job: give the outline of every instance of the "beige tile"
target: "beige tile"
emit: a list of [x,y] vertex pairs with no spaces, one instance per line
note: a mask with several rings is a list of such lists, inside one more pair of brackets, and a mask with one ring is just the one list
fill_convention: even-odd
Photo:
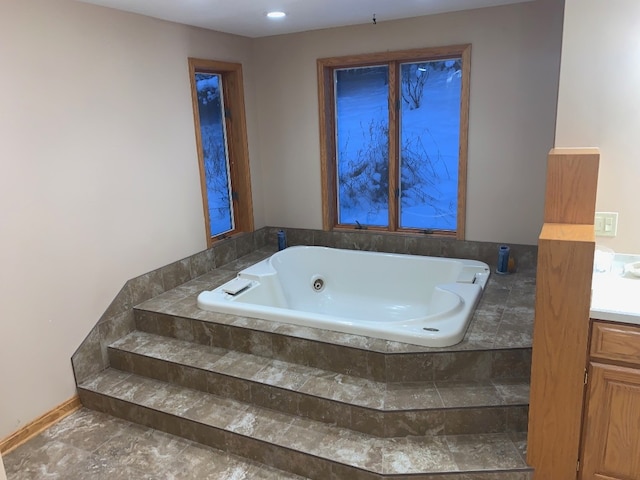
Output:
[[89,380],[81,384],[82,388],[98,392],[107,391],[129,377],[131,375],[127,372],[123,372],[115,370],[106,370],[93,377]]
[[493,434],[491,435],[472,435],[450,436],[446,437],[447,443],[460,470],[491,470],[511,468],[521,468],[526,466],[514,444],[505,434]]
[[150,408],[173,415],[182,415],[194,405],[209,399],[206,393],[184,388],[176,385],[166,384],[161,385],[156,385],[153,392],[140,402],[144,405]]
[[182,416],[188,419],[201,423],[205,425],[222,429],[242,414],[248,408],[248,404],[240,403],[231,399],[210,396],[194,403],[185,410]]
[[251,402],[251,385],[235,377],[211,372],[207,372],[205,375],[206,379],[206,391],[217,396],[232,399],[241,402]]
[[270,443],[283,444],[290,426],[294,419],[293,416],[266,409],[261,407],[250,406],[226,425],[226,429],[232,432]]
[[354,467],[376,472],[381,473],[383,460],[383,451],[380,447],[377,442],[371,442],[368,435],[346,429],[335,429],[324,437],[316,447],[315,454],[320,457],[328,459],[335,462],[348,464]]
[[490,352],[477,351],[479,352],[467,352],[445,353],[434,356],[434,381],[478,380],[490,378],[492,357]]
[[298,407],[299,414],[310,419],[326,423],[336,424],[343,427],[349,427],[351,420],[351,406],[346,403],[328,400],[310,395],[303,394],[299,396]]
[[125,350],[133,352],[137,352],[140,347],[145,345],[149,343],[154,337],[150,335],[145,332],[139,331],[133,331],[124,337],[119,339],[111,344],[111,347]]
[[314,452],[316,448],[334,429],[331,425],[300,417],[294,419],[287,430],[286,441],[286,446],[299,450],[306,453],[310,453]]
[[505,379],[503,380],[494,380],[493,382],[496,389],[504,404],[529,404],[530,385],[528,379]]
[[206,372],[197,368],[194,368],[174,363],[169,363],[167,366],[167,381],[179,385],[189,388],[206,392],[208,388],[207,378],[206,377]]
[[194,337],[192,326],[192,322],[190,319],[164,314],[157,314],[156,317],[157,329],[157,333],[162,336],[171,337],[182,340],[193,341]]
[[265,360],[259,357],[234,351],[230,351],[214,363],[214,367],[216,371],[223,374],[247,379],[251,378],[267,366]]
[[77,468],[85,469],[92,456],[88,451],[79,449],[57,440],[47,440],[37,438],[19,447],[8,455],[3,455],[3,461],[7,476],[11,480],[53,479],[66,478],[66,473]]
[[531,357],[532,353],[530,348],[525,348],[521,349],[514,349],[496,350],[491,353],[491,374],[492,378],[497,379],[516,378],[518,379],[529,378],[531,367]]
[[362,393],[366,385],[366,380],[355,377],[339,374],[328,374],[322,377],[317,377],[311,378],[299,388],[299,392],[320,397],[343,402],[350,402]]
[[507,411],[507,431],[512,432],[526,432],[528,428],[528,413],[529,409],[527,404],[527,406],[522,406],[510,407]]
[[266,364],[264,368],[252,376],[251,379],[258,382],[291,390],[297,390],[315,374],[317,370],[307,367],[277,360],[266,360]]
[[129,422],[118,419],[106,414],[83,408],[66,417],[42,433],[42,439],[59,441],[83,450],[89,451],[93,451],[110,438],[122,432],[130,426]]
[[196,295],[190,295],[160,309],[160,312],[177,317],[198,318],[203,315],[204,310],[202,310],[197,306]]
[[526,462],[527,442],[527,432],[515,432],[513,433],[508,433],[509,437],[512,441],[520,454],[524,462]]
[[434,380],[434,356],[427,353],[416,353],[414,354],[397,354],[389,355],[385,358],[386,363],[387,381],[392,382],[409,382],[420,381],[425,382]]
[[450,451],[447,442],[441,437],[424,438],[414,437],[409,437],[402,439],[392,439],[384,441],[383,460],[383,473],[396,475],[419,473],[454,472],[458,469],[453,455]]
[[188,258],[174,262],[159,269],[162,279],[164,290],[169,290],[183,284],[191,279],[191,266]]
[[463,408],[455,409],[451,408],[444,411],[444,417],[445,433],[449,435],[491,433],[499,433],[507,431],[507,409],[503,407],[493,407],[491,408]]
[[163,284],[162,274],[161,274],[160,270],[153,271],[132,279],[128,283],[131,304],[135,306],[143,302],[159,295],[168,290]]
[[192,322],[192,327],[194,335],[194,342],[202,345],[219,347],[220,348],[228,348],[230,345],[229,335],[231,330],[225,323],[231,323],[235,317],[225,314],[210,312],[205,312],[210,319],[215,319],[215,321],[196,320]]
[[391,383],[387,385],[384,397],[384,409],[388,411],[414,409],[437,408],[443,407],[443,403],[433,382],[402,382],[400,383]]
[[250,388],[250,402],[255,405],[264,407],[294,415],[300,414],[300,403],[301,395],[287,390],[262,384],[251,383]]
[[391,437],[418,436],[425,436],[441,435],[445,433],[445,411],[439,409],[435,410],[390,412],[385,415],[385,437]]
[[266,357],[270,357],[273,355],[272,336],[270,333],[231,326],[229,336],[229,349],[261,356]]
[[348,427],[356,431],[379,437],[385,437],[385,419],[386,415],[381,411],[373,411],[367,408],[351,407],[350,410],[350,417],[351,419]]
[[490,381],[485,381],[481,382],[436,382],[436,387],[445,407],[465,407],[482,406],[501,405],[503,401],[496,388]]
[[185,447],[184,441],[170,435],[145,429],[142,434],[139,428],[131,427],[125,431],[109,439],[96,450],[95,454],[105,462],[114,462],[124,467],[131,467],[153,476],[160,477],[181,461],[180,454]]
[[75,377],[77,383],[82,383],[89,379],[103,370],[106,366],[103,358],[99,332],[99,327],[95,326],[73,355],[71,360]]

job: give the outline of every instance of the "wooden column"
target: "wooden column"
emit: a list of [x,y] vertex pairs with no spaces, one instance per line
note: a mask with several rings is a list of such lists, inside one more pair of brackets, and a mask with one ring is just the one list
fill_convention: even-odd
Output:
[[552,149],[548,159],[544,225],[539,238],[529,417],[527,461],[535,469],[535,480],[570,480],[576,478],[579,453],[585,372],[587,361],[592,270],[595,245],[594,222],[599,153],[598,149]]

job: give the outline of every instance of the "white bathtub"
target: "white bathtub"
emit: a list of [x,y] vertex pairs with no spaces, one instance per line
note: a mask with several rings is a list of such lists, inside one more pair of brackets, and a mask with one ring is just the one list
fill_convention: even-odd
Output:
[[203,291],[198,297],[198,307],[207,310],[367,336],[433,347],[451,346],[462,340],[490,272],[488,265],[478,261],[357,251],[307,246],[289,247],[240,272],[235,279],[211,291]]

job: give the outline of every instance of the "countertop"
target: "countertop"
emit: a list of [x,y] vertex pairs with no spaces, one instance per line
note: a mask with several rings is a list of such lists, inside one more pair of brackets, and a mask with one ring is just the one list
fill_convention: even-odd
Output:
[[616,254],[612,263],[610,271],[603,273],[594,273],[592,280],[592,292],[590,316],[594,319],[613,321],[640,325],[640,278],[636,277],[629,273],[624,271],[624,264],[640,261],[640,255]]

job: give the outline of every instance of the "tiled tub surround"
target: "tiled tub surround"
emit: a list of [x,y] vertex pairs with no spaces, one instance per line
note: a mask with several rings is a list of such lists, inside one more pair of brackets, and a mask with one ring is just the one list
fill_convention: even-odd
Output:
[[[74,357],[74,371],[87,373],[78,380],[80,396],[87,406],[312,478],[425,478],[483,479],[528,479],[528,470],[521,455],[526,430],[534,280],[534,273],[525,260],[535,258],[535,247],[523,247],[519,272],[509,276],[492,275],[464,341],[442,350],[202,311],[194,305],[198,292],[214,287],[233,277],[238,270],[271,254],[274,245],[269,245],[159,294],[177,275],[171,271],[197,273],[203,257],[213,264],[232,258],[211,250],[169,266],[127,284],[131,300],[141,291],[156,293],[144,301],[137,297],[135,313],[122,312],[100,323],[92,348],[101,368],[82,366],[90,350],[85,343]],[[460,249],[488,255],[497,252],[497,245],[398,237],[406,244],[450,251]],[[252,237],[255,247],[276,233],[265,228]],[[105,321],[116,322],[126,314],[125,328],[100,328]],[[288,232],[291,245],[298,235],[306,243],[309,232]],[[311,232],[312,237],[330,235],[325,232]]]
[[[276,251],[278,227],[265,227],[255,232],[241,235],[218,242],[211,248],[127,281],[72,357],[72,363],[77,384],[110,366],[106,346],[134,330],[133,306],[159,295],[224,265],[235,262],[239,258],[245,257],[240,265],[234,265],[237,271],[268,256],[265,252]],[[294,229],[285,228],[288,245],[312,245],[387,252],[474,259],[485,262],[495,269],[499,244],[488,242],[470,242],[428,237],[423,235],[399,235],[364,232],[338,231],[329,232],[316,230]],[[537,251],[537,247],[528,245],[511,245],[511,254],[516,259],[519,272],[529,274],[529,283],[533,285]],[[219,273],[229,279],[229,271],[225,270]],[[510,283],[506,282],[503,289],[511,288]],[[532,287],[527,295],[534,295]],[[264,248],[263,252],[253,252]]]

